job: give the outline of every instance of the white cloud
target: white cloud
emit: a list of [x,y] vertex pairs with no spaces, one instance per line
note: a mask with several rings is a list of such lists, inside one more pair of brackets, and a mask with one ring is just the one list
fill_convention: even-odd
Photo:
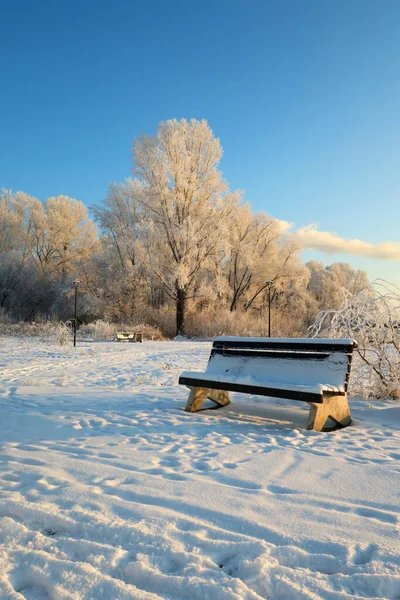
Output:
[[282,233],[286,232],[293,228],[295,224],[284,220],[279,219],[275,219],[275,221],[280,229]]
[[356,239],[347,240],[329,232],[318,230],[317,225],[313,224],[293,230],[293,224],[279,220],[280,227],[288,240],[292,241],[305,250],[313,250],[322,252],[329,255],[338,253],[383,260],[400,260],[400,244],[389,242],[374,244]]

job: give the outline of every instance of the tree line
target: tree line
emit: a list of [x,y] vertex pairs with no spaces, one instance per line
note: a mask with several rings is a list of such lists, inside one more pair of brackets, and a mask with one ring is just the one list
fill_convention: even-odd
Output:
[[10,319],[29,320],[52,317],[65,319],[71,316],[71,282],[77,276],[80,281],[79,312],[82,322],[100,319],[129,324],[146,323],[158,326],[166,335],[265,334],[266,312],[269,307],[267,289],[271,286],[271,309],[274,335],[303,335],[320,310],[338,307],[342,300],[342,288],[356,294],[368,285],[366,272],[352,269],[347,263],[336,263],[327,267],[318,262],[301,263],[299,248],[286,240],[280,221],[262,213],[255,214],[249,204],[244,204],[240,191],[231,191],[219,168],[223,148],[205,120],[162,121],[155,136],[143,136],[133,141],[133,175],[124,182],[110,184],[107,197],[88,211],[84,204],[67,196],[52,197],[42,202],[22,192],[3,190],[0,196],[0,310]]

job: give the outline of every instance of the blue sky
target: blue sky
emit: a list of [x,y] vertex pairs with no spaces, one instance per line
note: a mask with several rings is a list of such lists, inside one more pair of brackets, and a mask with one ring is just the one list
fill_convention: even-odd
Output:
[[[155,133],[159,121],[171,118],[206,118],[225,149],[221,167],[232,188],[242,188],[255,211],[263,210],[275,217],[295,223],[295,229],[315,222],[322,232],[331,232],[344,240],[358,239],[373,244],[400,243],[400,2],[396,0],[269,0],[160,1],[31,1],[4,0],[0,14],[2,49],[0,56],[1,87],[0,102],[0,187],[21,189],[42,199],[62,192],[92,205],[105,197],[109,181],[120,181],[131,174],[131,140],[141,133]],[[400,260],[379,260],[340,253],[330,255],[309,250],[303,256],[328,263],[340,260],[367,270],[371,277],[381,276],[400,284]]]

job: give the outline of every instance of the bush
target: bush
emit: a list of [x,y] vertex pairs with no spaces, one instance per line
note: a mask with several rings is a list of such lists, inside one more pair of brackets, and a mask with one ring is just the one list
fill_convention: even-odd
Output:
[[57,332],[59,328],[59,323],[53,321],[33,322],[24,322],[12,323],[2,318],[0,321],[0,335],[7,336],[30,337],[38,337],[46,339],[55,339],[57,336]]
[[145,324],[141,324],[133,326],[133,331],[143,334],[143,338],[155,341],[163,341],[166,339],[161,332],[159,328],[151,325]]
[[[190,313],[187,318],[187,331],[189,336],[197,337],[214,338],[219,335],[231,335],[255,337],[268,337],[268,312],[246,312],[238,310],[232,312],[226,308],[220,308],[217,310],[209,307],[201,311]],[[274,337],[293,337],[300,336],[303,332],[297,329],[295,323],[286,315],[280,311],[272,310],[271,315],[271,335]]]
[[112,324],[106,321],[98,320],[93,323],[88,324],[80,329],[80,335],[92,337],[95,340],[102,341],[112,340],[115,338],[116,328],[115,324]]
[[57,327],[55,331],[55,335],[56,341],[59,346],[64,347],[72,345],[73,335],[70,323],[60,322]]
[[343,289],[344,299],[341,307],[337,310],[329,310],[320,312],[310,330],[311,335],[315,337],[322,334],[327,337],[355,339],[358,343],[352,368],[350,383],[352,392],[361,394],[366,397],[397,397],[400,392],[400,290],[394,285],[379,279],[357,294],[351,294]]
[[109,341],[115,339],[117,331],[132,331],[138,333],[142,333],[144,339],[153,340],[164,340],[165,338],[157,327],[145,324],[138,324],[134,325],[130,324],[112,323],[106,321],[98,320],[93,323],[88,324],[80,328],[80,337],[89,337],[97,341]]

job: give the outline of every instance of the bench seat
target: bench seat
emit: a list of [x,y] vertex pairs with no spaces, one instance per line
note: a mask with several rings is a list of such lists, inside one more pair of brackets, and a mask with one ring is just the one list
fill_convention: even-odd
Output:
[[200,386],[210,388],[279,398],[283,398],[316,402],[322,402],[323,394],[341,395],[345,396],[344,385],[341,390],[336,387],[322,384],[318,384],[311,386],[301,385],[290,383],[283,383],[267,381],[260,381],[255,378],[249,377],[244,377],[239,380],[236,378],[230,378],[223,375],[212,375],[208,376],[195,372],[183,372],[179,379],[179,383],[187,386],[196,387]]
[[214,342],[206,371],[202,373],[188,371],[181,374],[179,383],[187,386],[191,391],[185,410],[191,412],[198,411],[205,399],[209,398],[219,406],[226,406],[230,401],[228,392],[236,392],[302,401],[307,401],[311,405],[308,427],[320,431],[329,417],[340,426],[347,426],[351,421],[347,398],[347,390],[353,349],[356,345],[353,340],[321,339],[300,339],[219,337]]
[[135,332],[117,332],[116,335],[116,340],[120,342],[122,341],[135,342],[136,342],[136,336]]

